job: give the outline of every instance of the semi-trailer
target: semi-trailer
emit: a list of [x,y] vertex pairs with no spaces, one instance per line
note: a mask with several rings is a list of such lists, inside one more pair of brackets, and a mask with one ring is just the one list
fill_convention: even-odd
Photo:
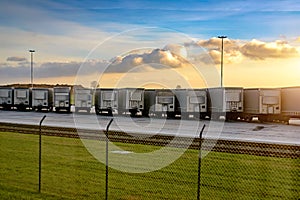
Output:
[[208,109],[210,119],[214,119],[218,120],[222,117],[226,119],[224,120],[236,120],[243,111],[243,88],[239,87],[219,87],[217,88],[209,88],[207,89],[208,93]]
[[248,89],[244,89],[244,111],[242,115],[242,118],[248,121],[251,121],[254,117],[259,119],[258,120],[262,122],[267,121],[272,121],[277,119],[281,119],[281,89],[275,88],[246,88]]
[[101,115],[107,115],[111,116],[114,114],[112,113],[117,113],[118,109],[118,91],[117,89],[109,88],[97,88],[95,92],[95,110],[96,114]]
[[300,118],[300,87],[288,87],[284,88],[281,88],[281,113],[285,121],[288,122],[289,118]]
[[131,116],[136,116],[138,112],[142,113],[144,109],[144,88],[120,88],[122,89],[118,89],[118,114],[123,115],[121,114],[126,114],[129,112]]
[[188,118],[203,119],[206,117],[207,113],[207,93],[206,89],[176,89],[175,91],[176,97],[178,100],[179,109],[181,114],[181,118],[190,119]]
[[13,94],[14,100],[14,106],[20,111],[24,111],[31,108],[31,89],[27,88],[14,88],[14,96]]
[[52,111],[53,107],[53,90],[50,88],[33,88],[32,91],[32,110],[36,111],[40,111],[44,110],[48,111]]
[[67,112],[70,112],[71,110],[71,102],[70,104],[71,96],[71,92],[70,94],[71,88],[69,87],[55,87],[53,88],[54,92],[53,99],[55,110],[57,112],[61,112],[59,111],[63,110]]
[[0,107],[5,110],[11,110],[13,106],[13,88],[9,87],[4,87],[0,88]]
[[78,112],[83,110],[87,112],[88,113],[90,113],[92,105],[92,90],[88,88],[74,88],[74,96],[75,112]]

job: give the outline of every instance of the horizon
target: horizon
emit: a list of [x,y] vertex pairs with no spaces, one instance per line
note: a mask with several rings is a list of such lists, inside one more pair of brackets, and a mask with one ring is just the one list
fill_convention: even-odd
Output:
[[[75,85],[63,83],[61,84],[49,84],[45,83],[39,84],[34,83],[32,88],[31,85],[31,83],[13,83],[15,84],[10,84],[0,85],[0,88],[26,88],[32,89],[33,88],[37,89],[42,88],[52,88],[57,86],[58,87],[65,87],[63,86],[70,87],[80,87],[88,89],[117,89],[132,88],[130,87],[120,87],[116,88],[106,87],[101,87],[100,85],[96,87],[85,87],[82,85]],[[176,87],[169,88],[165,88],[158,85],[147,85],[144,87],[141,88],[152,90],[150,89],[164,89],[168,90],[169,89],[173,90],[182,89],[207,89],[218,88],[222,88],[221,86],[211,87],[207,88],[205,87],[191,88],[187,88],[177,87],[181,85],[177,85]],[[293,88],[299,88],[300,86],[300,85],[293,85],[295,86],[279,87],[250,87],[230,86],[223,86],[223,88],[235,88],[252,89],[274,89]],[[43,87],[46,86],[48,87]]]

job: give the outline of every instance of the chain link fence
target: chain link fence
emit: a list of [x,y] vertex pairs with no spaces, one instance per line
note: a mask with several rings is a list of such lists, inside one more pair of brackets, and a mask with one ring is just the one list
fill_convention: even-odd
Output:
[[[163,168],[145,173],[129,173],[112,168],[108,168],[108,186],[107,197],[105,192],[106,180],[106,166],[93,157],[87,150],[80,139],[76,137],[75,131],[64,128],[43,127],[42,132],[53,136],[42,135],[42,160],[41,193],[38,192],[38,136],[33,134],[20,134],[14,125],[15,131],[1,127],[0,142],[1,146],[0,199],[106,199],[155,199],[197,199],[198,190],[200,199],[300,199],[300,163],[299,156],[300,146],[228,141],[218,141],[215,146],[210,152],[206,152],[209,148],[210,142],[202,143],[201,154],[207,155],[201,159],[200,184],[198,181],[199,169],[199,139],[195,139],[189,149],[177,160]],[[135,163],[128,163],[122,159],[126,155],[156,151],[162,148],[171,138],[154,136],[151,140],[143,138],[138,139],[121,132],[109,132],[110,141],[123,150],[121,151],[108,150],[109,162],[117,162],[116,158],[120,159],[120,163],[136,168],[141,168]],[[87,131],[87,136],[84,140],[94,141],[101,145],[105,145],[105,138],[96,134],[92,138],[92,131]],[[37,127],[20,127],[23,133],[38,133]],[[180,144],[169,147],[173,152],[181,148]],[[68,132],[70,137],[65,137]]]

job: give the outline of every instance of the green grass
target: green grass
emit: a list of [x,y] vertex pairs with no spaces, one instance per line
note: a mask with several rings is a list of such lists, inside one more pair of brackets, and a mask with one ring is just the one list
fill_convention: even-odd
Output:
[[[38,136],[1,132],[0,137],[1,150],[0,155],[0,199],[104,199],[105,191],[105,165],[96,160],[85,148],[79,139],[52,137],[43,136],[42,193],[38,194]],[[280,158],[212,152],[202,159],[201,178],[201,199],[300,199],[300,163],[299,159]],[[196,199],[197,183],[198,152],[194,150],[188,150],[175,162],[159,170],[143,174],[122,172],[109,168],[109,199]],[[117,143],[117,145],[125,150],[137,152],[149,152],[161,148],[155,146],[131,144]]]

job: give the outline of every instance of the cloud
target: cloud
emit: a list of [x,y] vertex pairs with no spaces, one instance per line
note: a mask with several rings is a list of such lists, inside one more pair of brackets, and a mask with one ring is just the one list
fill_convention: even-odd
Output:
[[[143,51],[134,50],[133,53],[129,53],[123,56],[118,56],[112,61],[92,59],[85,62],[79,62],[75,61],[71,62],[54,62],[34,63],[34,78],[72,77],[95,74],[103,72],[104,73],[122,73],[141,72],[174,68],[181,68],[188,64],[186,60],[179,55],[177,55],[168,50],[160,49],[149,50],[148,48]],[[21,78],[26,78],[30,76],[30,66],[28,62],[22,62],[27,59],[16,57],[9,57],[6,61],[18,61],[17,64],[7,62],[0,65],[0,79],[8,77]]]
[[81,63],[77,62],[66,62],[68,63],[60,62],[48,62],[40,65],[40,67],[36,69],[36,73],[38,76],[43,78],[48,77],[56,77],[71,76],[75,76],[77,71],[79,70]]
[[167,50],[173,53],[174,54],[182,57],[185,58],[187,57],[187,52],[186,48],[182,45],[174,44],[167,44],[163,49],[163,50]]
[[[211,58],[212,59],[208,59],[207,56],[200,55],[200,58],[197,58],[198,60],[200,59],[202,62],[207,63],[211,63],[212,60],[215,64],[220,64],[221,54],[221,39],[214,37],[207,40],[200,40],[196,42],[190,43],[186,43],[185,45],[186,47],[195,46],[202,47],[206,49],[207,49],[208,53]],[[224,49],[224,62],[227,63],[234,63],[239,62],[241,61],[243,56],[239,49],[240,47],[239,40],[231,40],[227,38],[226,37],[223,41]]]
[[23,57],[19,57],[13,56],[14,57],[9,57],[5,60],[8,61],[18,62],[27,61],[27,59]]
[[77,76],[88,75],[96,73],[103,71],[108,64],[108,62],[107,61],[99,60],[89,60],[83,63],[81,62],[49,62],[41,64],[36,70],[36,73],[38,77],[43,78],[56,77]]
[[[300,56],[299,50],[295,47],[291,45],[285,40],[277,40],[273,42],[265,42],[254,39],[250,41],[233,40],[226,38],[224,41],[224,63],[240,63],[243,59],[247,58],[255,60],[262,60],[270,58],[289,58],[296,57]],[[186,47],[193,46],[200,46],[207,49],[209,54],[214,62],[219,65],[221,57],[221,39],[215,37],[208,40],[200,40],[193,43],[189,43],[185,44]]]
[[160,69],[181,68],[188,64],[188,62],[183,58],[179,55],[175,54],[169,50],[161,49],[155,49],[150,52],[142,53],[134,53],[132,54],[130,53],[124,56],[120,56],[116,57],[108,67],[106,71],[106,72],[115,73],[121,73],[143,71],[148,71]]
[[288,58],[295,57],[300,55],[299,52],[296,47],[289,45],[286,41],[278,40],[274,42],[270,42],[268,43],[257,40],[254,39],[241,47],[241,52],[246,56],[252,59],[258,59],[262,60],[268,58]]
[[[80,62],[48,62],[40,64],[35,63],[34,68],[34,78],[51,78],[58,77],[56,78],[63,77],[75,77],[79,71],[81,73],[78,75],[87,75],[91,74],[96,73],[104,69],[107,64],[107,61],[97,60],[90,60],[84,63]],[[26,78],[30,76],[30,68],[28,64],[20,64],[17,66],[13,66],[6,63],[1,63],[0,70],[0,79],[15,78]]]
[[7,80],[5,79],[22,78],[30,77],[30,68],[25,66],[21,66],[15,67],[8,65],[2,65],[0,68],[0,79]]

